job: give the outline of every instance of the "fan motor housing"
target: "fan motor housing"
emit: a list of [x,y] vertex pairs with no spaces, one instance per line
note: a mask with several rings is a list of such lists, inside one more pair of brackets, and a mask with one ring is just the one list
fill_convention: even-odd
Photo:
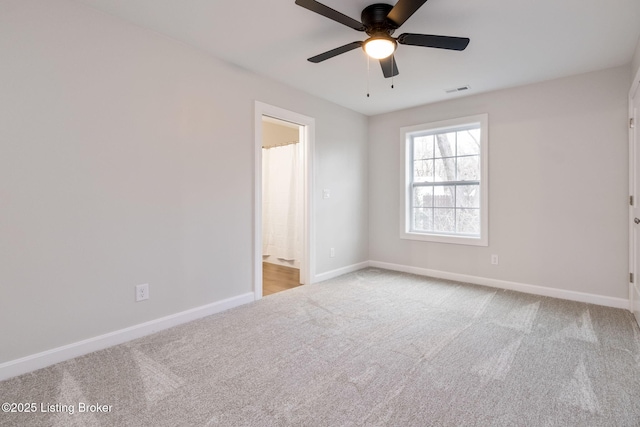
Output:
[[365,27],[365,31],[369,36],[383,32],[390,35],[398,26],[386,17],[393,8],[392,5],[380,3],[376,3],[368,6],[361,12],[361,21]]

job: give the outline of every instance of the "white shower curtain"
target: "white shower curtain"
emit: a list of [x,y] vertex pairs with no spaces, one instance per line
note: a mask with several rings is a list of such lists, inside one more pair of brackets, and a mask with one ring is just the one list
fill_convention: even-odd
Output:
[[302,184],[300,180],[300,143],[262,149],[263,180],[263,256],[268,256],[272,259],[295,261],[298,267],[301,255]]

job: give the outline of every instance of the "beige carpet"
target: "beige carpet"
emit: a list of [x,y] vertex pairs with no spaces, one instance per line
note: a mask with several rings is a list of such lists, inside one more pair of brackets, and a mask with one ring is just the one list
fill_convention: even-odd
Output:
[[[373,269],[367,269],[315,285],[299,287],[238,308],[0,383],[0,402],[36,402],[36,413],[0,413],[1,426],[347,426],[640,426],[640,333],[630,313],[620,310]],[[110,405],[109,412],[80,412],[80,405]]]

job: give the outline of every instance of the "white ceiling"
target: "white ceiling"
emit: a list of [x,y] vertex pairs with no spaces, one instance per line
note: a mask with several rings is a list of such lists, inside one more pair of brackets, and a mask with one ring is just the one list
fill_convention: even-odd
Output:
[[[400,74],[394,80],[395,88],[391,90],[391,80],[383,77],[379,64],[372,61],[368,79],[366,56],[360,48],[318,64],[308,63],[307,58],[353,41],[363,40],[367,36],[298,6],[291,0],[77,0],[86,4],[204,50],[219,58],[367,115],[372,115],[451,98],[623,65],[630,62],[640,33],[640,0],[429,0],[396,32],[395,36],[406,32],[468,37],[472,40],[467,49],[461,52],[401,45],[395,53]],[[358,20],[362,9],[375,1],[369,0],[320,0],[326,5]],[[472,88],[460,94],[447,94],[444,90],[468,84]],[[367,98],[367,80],[371,96]]]

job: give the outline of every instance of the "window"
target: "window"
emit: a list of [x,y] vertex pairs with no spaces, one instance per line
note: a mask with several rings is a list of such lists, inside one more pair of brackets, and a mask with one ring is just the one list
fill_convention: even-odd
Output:
[[487,183],[488,115],[479,115],[408,127],[401,128],[402,159],[401,238],[427,241],[484,246],[488,246],[488,187]]

